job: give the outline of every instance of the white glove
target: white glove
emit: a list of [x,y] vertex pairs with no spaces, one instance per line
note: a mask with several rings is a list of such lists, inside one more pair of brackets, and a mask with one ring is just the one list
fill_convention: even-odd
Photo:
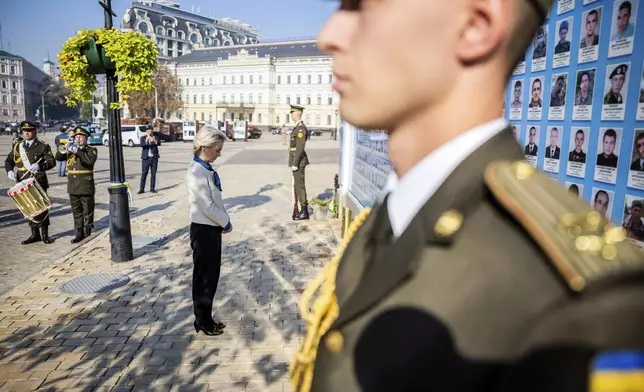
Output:
[[7,172],[7,174],[8,178],[12,181],[15,181],[16,179],[15,172],[11,171]]
[[294,166],[293,167],[292,165],[291,170],[294,172],[298,170],[298,167]]
[[40,167],[38,163],[35,163],[31,165],[29,169],[30,172],[35,173],[39,171],[40,169]]
[[78,145],[74,143],[73,144],[69,143],[67,147],[67,151],[75,154],[78,150]]

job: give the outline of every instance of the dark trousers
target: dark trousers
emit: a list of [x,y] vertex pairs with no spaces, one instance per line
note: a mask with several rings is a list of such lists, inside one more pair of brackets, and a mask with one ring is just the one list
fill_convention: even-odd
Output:
[[301,165],[297,171],[293,172],[294,184],[295,192],[298,202],[302,205],[308,204],[308,202],[305,181],[305,170],[306,166]]
[[[29,220],[29,227],[33,229],[40,228],[46,228],[50,225],[49,212],[50,211],[44,211],[46,212],[40,214],[37,216],[33,218],[36,222]],[[46,189],[44,192],[47,193]]]
[[95,203],[95,199],[94,195],[70,195],[70,200],[73,216],[75,230],[80,230],[86,227],[93,227]]
[[214,226],[192,223],[190,227],[190,242],[193,253],[193,280],[192,293],[194,312],[196,321],[202,325],[207,326],[212,326],[214,322],[212,318],[212,306],[220,275],[221,261],[222,237],[222,228]]
[[156,177],[158,162],[158,158],[149,158],[142,161],[142,173],[140,186],[140,190],[144,190],[148,173],[150,170],[151,172],[150,185],[150,189],[153,190],[155,189],[156,181]]

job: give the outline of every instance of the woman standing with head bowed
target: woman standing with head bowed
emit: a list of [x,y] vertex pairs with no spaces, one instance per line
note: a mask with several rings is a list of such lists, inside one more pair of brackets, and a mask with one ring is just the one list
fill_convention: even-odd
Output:
[[192,295],[195,318],[194,325],[196,332],[200,331],[211,336],[223,334],[224,324],[213,320],[212,315],[212,306],[217,287],[220,274],[222,243],[222,233],[228,233],[232,231],[232,225],[223,203],[221,182],[218,173],[210,166],[220,155],[226,137],[224,133],[211,126],[206,126],[196,134],[194,141],[194,157],[186,175],[191,224],[190,229],[190,239],[194,262]]

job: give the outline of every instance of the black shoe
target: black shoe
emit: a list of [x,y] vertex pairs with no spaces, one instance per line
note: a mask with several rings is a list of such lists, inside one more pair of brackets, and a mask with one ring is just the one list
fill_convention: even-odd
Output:
[[226,329],[226,324],[219,322],[214,322],[215,328],[222,329],[222,331],[225,327]]
[[306,220],[310,219],[308,211],[308,206],[304,204],[300,210],[300,212],[297,216],[293,217],[293,220],[299,221],[300,220]]
[[48,233],[48,227],[42,227],[41,230],[41,234],[43,243],[48,244],[50,244],[54,242],[49,236]]
[[92,231],[92,227],[85,227],[84,230],[84,235],[86,238],[91,236]]
[[151,193],[155,193],[156,195],[157,191],[155,189],[151,189],[150,191]]
[[142,189],[141,189],[136,193],[138,194],[142,194],[146,192]]
[[78,243],[84,240],[85,239],[85,235],[83,230],[81,229],[77,229],[76,231],[76,235],[71,241],[71,243]]
[[193,325],[197,333],[202,332],[206,335],[209,336],[215,336],[223,334],[223,330],[215,325],[207,327],[203,325],[202,325],[196,321],[194,321]]
[[20,243],[24,245],[33,243],[38,242],[40,242],[42,239],[39,231],[38,228],[32,228],[31,231],[31,236],[27,239]]

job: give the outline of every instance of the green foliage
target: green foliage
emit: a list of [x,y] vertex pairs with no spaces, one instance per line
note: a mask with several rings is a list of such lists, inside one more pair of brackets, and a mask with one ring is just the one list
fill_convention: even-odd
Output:
[[93,117],[93,107],[91,103],[82,102],[81,104],[80,117],[83,120],[91,120]]
[[316,198],[317,199],[313,199],[310,203],[311,205],[324,206],[329,206],[330,202],[331,204],[331,200],[330,198],[326,199],[322,199]]
[[94,39],[97,45],[102,45],[107,55],[115,65],[118,78],[116,88],[121,96],[121,102],[112,103],[112,108],[118,108],[126,102],[130,93],[137,91],[146,91],[152,89],[152,74],[156,69],[158,51],[154,43],[146,37],[138,32],[119,32],[118,30],[101,28],[93,30],[80,30],[75,37],[71,37],[67,40],[58,56],[61,72],[61,78],[65,81],[65,85],[69,90],[69,94],[66,98],[68,106],[77,106],[79,102],[92,102],[92,94],[96,88],[97,80],[96,76],[90,72],[88,62],[82,51],[88,47],[90,39]]

